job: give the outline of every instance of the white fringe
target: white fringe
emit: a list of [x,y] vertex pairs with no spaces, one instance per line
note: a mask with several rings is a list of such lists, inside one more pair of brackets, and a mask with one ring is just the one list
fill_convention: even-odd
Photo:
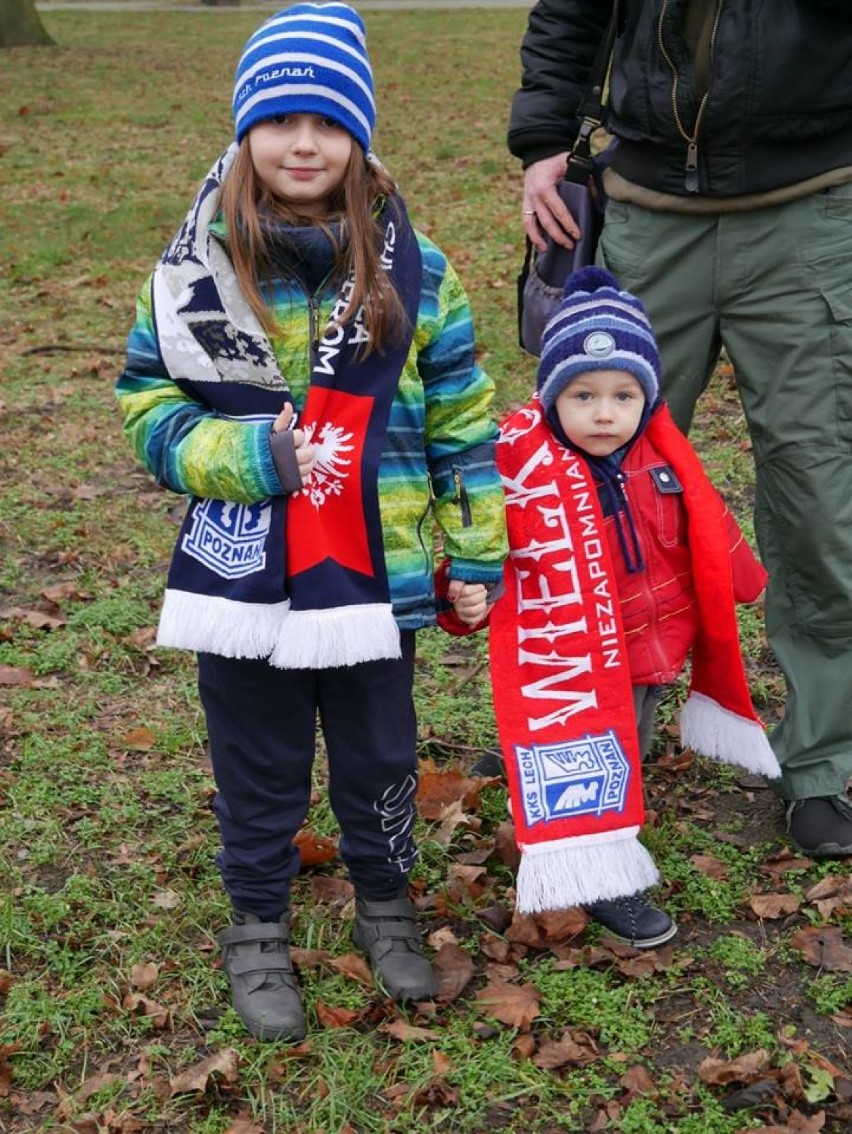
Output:
[[681,712],[680,727],[682,745],[701,755],[726,763],[742,767],[751,772],[763,775],[770,779],[779,778],[782,773],[762,725],[758,722],[746,719],[726,709],[713,699],[697,692],[691,692]]
[[638,827],[634,826],[616,831],[521,846],[522,855],[516,885],[516,908],[519,913],[534,913],[565,908],[634,894],[647,889],[659,881],[658,871],[650,854],[638,839]]
[[290,611],[282,624],[280,635],[269,658],[270,664],[278,668],[300,668],[321,669],[401,656],[399,633],[390,604],[366,604],[362,605],[307,611]]
[[234,658],[261,658],[269,655],[280,635],[282,626],[288,615],[289,601],[271,605],[248,603],[167,588],[160,617],[156,645],[212,653],[222,656]]

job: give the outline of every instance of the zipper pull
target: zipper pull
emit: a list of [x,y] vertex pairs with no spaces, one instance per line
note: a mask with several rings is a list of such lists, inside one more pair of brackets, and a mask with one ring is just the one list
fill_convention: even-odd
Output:
[[687,147],[685,187],[688,193],[697,193],[699,190],[698,167],[698,148],[697,143],[693,140],[688,143]]
[[460,469],[453,469],[453,475],[456,492],[454,500],[460,507],[463,527],[468,527],[472,526],[472,517],[468,495],[464,485],[462,475]]

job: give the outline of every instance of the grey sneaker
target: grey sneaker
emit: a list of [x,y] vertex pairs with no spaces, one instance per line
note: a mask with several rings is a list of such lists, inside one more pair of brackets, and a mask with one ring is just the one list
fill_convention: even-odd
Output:
[[786,816],[787,830],[791,838],[805,854],[815,857],[840,857],[852,855],[852,804],[846,794],[789,801]]
[[663,944],[675,936],[678,928],[672,918],[664,911],[653,905],[642,892],[633,895],[589,904],[584,907],[588,915],[600,924],[616,939],[639,949],[651,949]]
[[219,933],[217,940],[222,948],[223,966],[230,980],[234,1009],[249,1032],[261,1040],[299,1040],[305,1037],[306,1027],[302,1003],[289,952],[290,917],[284,914],[278,922],[262,922],[256,915],[235,911],[233,925]]
[[367,956],[376,977],[389,996],[398,1001],[430,999],[437,995],[437,981],[432,966],[422,953],[422,939],[416,924],[416,913],[412,902],[407,897],[385,901],[357,898],[355,919],[352,934],[354,943]]

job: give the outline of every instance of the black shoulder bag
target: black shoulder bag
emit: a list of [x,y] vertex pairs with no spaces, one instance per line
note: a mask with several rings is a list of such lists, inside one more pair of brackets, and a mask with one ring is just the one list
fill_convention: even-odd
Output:
[[579,109],[581,125],[573,147],[568,157],[565,174],[557,186],[558,193],[576,221],[581,234],[571,249],[559,245],[548,235],[546,251],[538,253],[527,236],[524,261],[517,282],[519,344],[526,352],[539,356],[542,332],[549,318],[562,300],[564,283],[571,273],[594,262],[597,244],[603,222],[605,200],[601,175],[611,156],[611,146],[595,157],[591,150],[591,136],[602,125],[604,88],[616,32],[616,10],[598,48],[585,94]]

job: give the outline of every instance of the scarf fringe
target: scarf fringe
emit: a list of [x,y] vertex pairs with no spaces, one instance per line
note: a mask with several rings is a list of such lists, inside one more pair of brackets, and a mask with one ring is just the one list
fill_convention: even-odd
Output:
[[181,590],[166,589],[159,623],[156,645],[161,646],[207,652],[230,658],[262,658],[268,656],[279,637],[284,620],[288,617],[289,600],[272,605],[243,602]]
[[647,889],[659,882],[659,875],[651,855],[638,838],[638,826],[595,835],[580,836],[538,844],[521,845],[522,854],[517,879],[516,906],[519,913],[536,913],[579,906],[596,901],[628,896]]
[[371,604],[310,611],[292,611],[289,601],[268,605],[248,603],[168,588],[165,594],[156,641],[156,646],[212,653],[229,658],[266,658],[275,668],[302,668],[319,669],[351,665],[366,661],[401,657],[399,632],[390,604]]
[[326,609],[294,611],[288,613],[280,636],[269,658],[271,666],[284,669],[297,668],[323,669],[382,659],[401,657],[400,637],[390,604],[365,604]]
[[762,725],[757,721],[749,720],[730,711],[708,696],[692,691],[680,714],[681,745],[699,754],[721,762],[739,766],[750,772],[763,775],[771,779],[779,778],[782,772]]

